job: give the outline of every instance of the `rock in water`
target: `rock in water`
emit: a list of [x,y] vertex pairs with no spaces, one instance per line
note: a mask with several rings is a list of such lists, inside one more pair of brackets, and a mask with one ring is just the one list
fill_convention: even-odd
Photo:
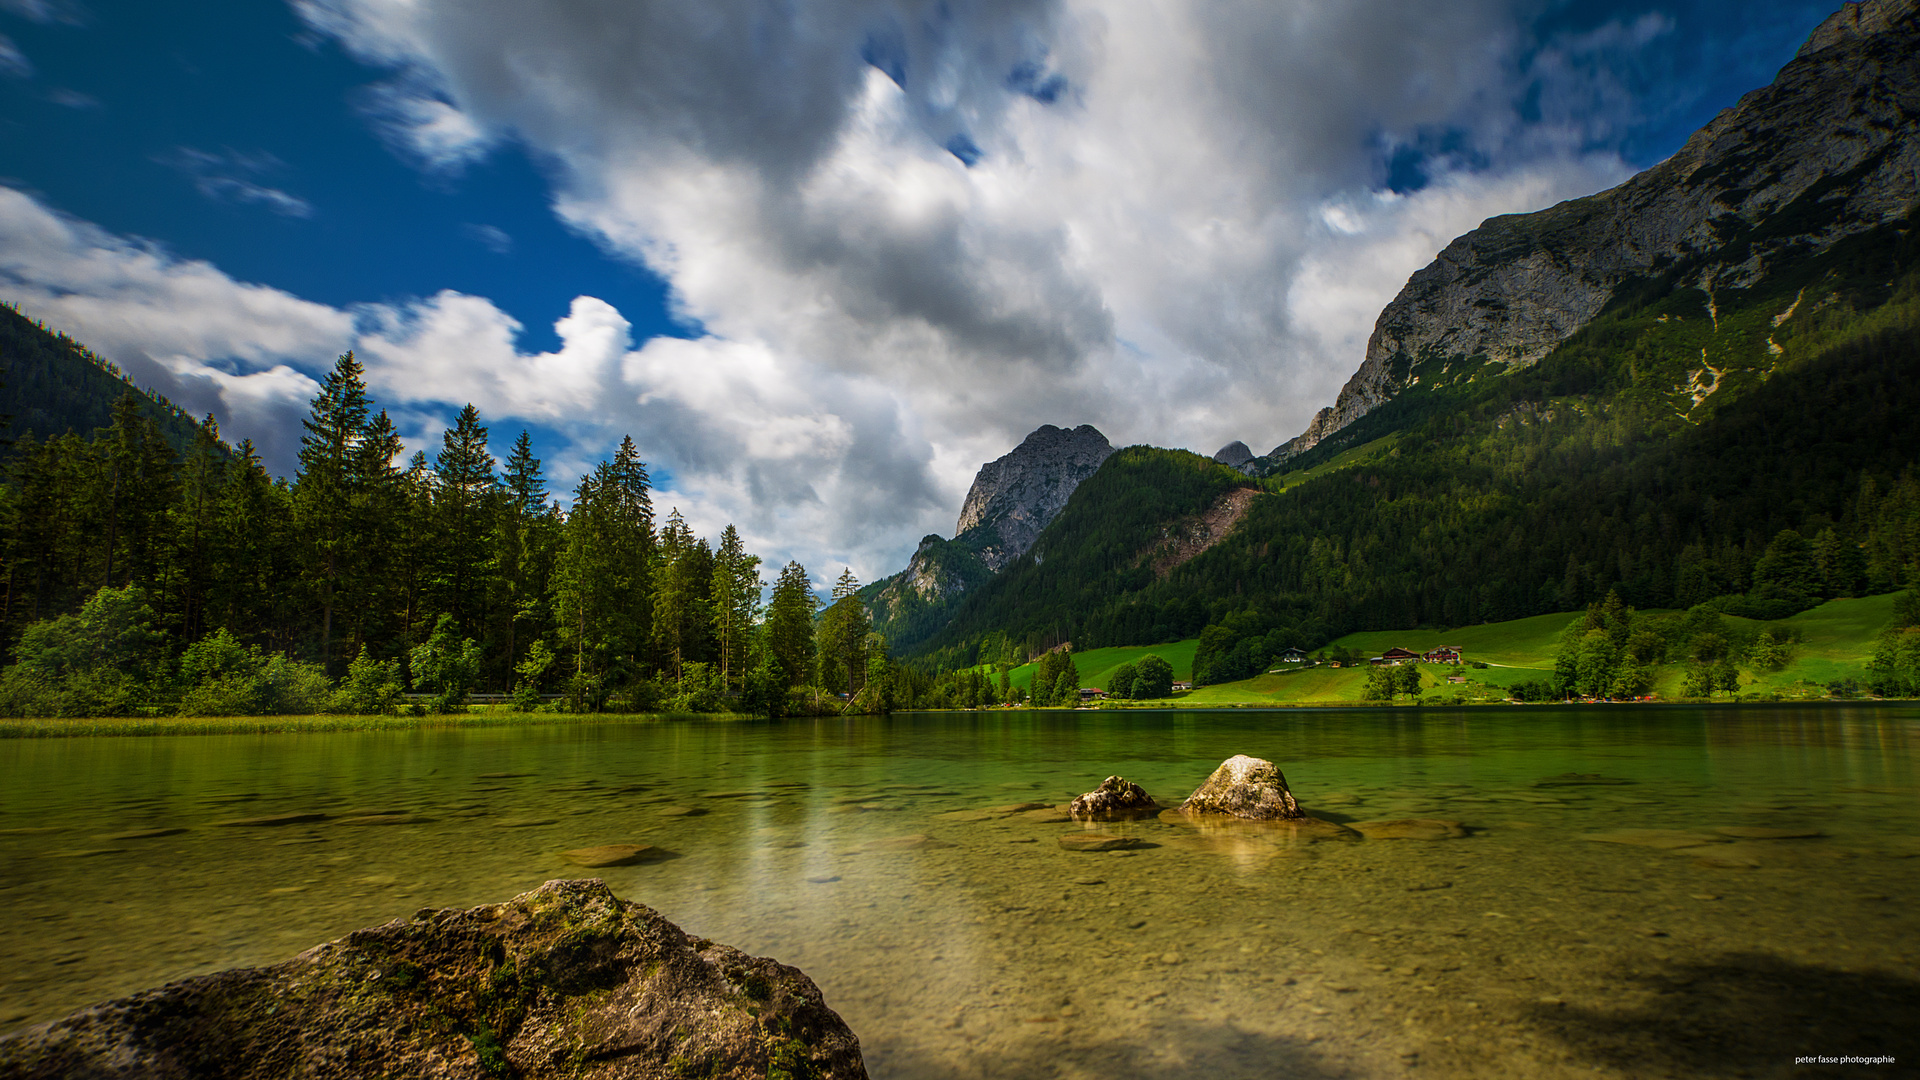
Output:
[[1185,814],[1222,814],[1253,820],[1296,819],[1305,817],[1289,790],[1284,776],[1272,762],[1243,755],[1237,755],[1222,763],[1206,781],[1179,808]]
[[1108,776],[1096,790],[1077,796],[1069,806],[1069,815],[1076,820],[1119,820],[1153,815],[1160,809],[1155,802],[1141,787],[1118,776]]
[[843,1080],[867,1077],[856,1037],[799,970],[685,934],[650,908],[618,899],[599,880],[555,881],[501,904],[467,910],[429,910],[319,946],[281,964],[196,977],[88,1009],[0,1040],[0,1076],[21,1080],[79,1077],[155,1080],[298,1076],[318,1080],[397,1076],[444,1080],[498,1076],[619,1080],[683,1075],[738,1079],[780,1076]]
[[650,845],[624,844],[611,844],[571,850],[561,852],[561,857],[579,866],[590,868],[596,868],[628,865],[666,856],[666,852]]
[[1142,846],[1144,842],[1139,837],[1123,836],[1094,832],[1083,832],[1064,835],[1058,839],[1059,847],[1069,851],[1107,851],[1124,850]]

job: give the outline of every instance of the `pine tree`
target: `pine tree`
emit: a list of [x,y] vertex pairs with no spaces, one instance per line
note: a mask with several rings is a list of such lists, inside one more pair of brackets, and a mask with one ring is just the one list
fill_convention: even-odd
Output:
[[725,527],[717,552],[710,588],[713,628],[722,678],[729,683],[745,674],[746,645],[760,600],[759,557],[747,553],[734,526],[730,524]]
[[330,675],[332,670],[334,615],[343,562],[352,556],[352,499],[348,465],[365,432],[371,409],[362,368],[350,351],[339,358],[310,405],[310,415],[305,419],[297,478],[294,484],[296,519],[305,547],[302,575],[321,607],[320,660]]
[[519,671],[519,629],[523,623],[542,626],[545,576],[551,561],[550,524],[542,462],[533,456],[530,436],[523,430],[516,440],[506,465],[505,491],[496,516],[493,542],[496,570],[503,600],[505,637],[503,667],[510,672]]
[[484,578],[492,562],[487,546],[493,518],[492,502],[498,489],[494,460],[487,447],[488,429],[480,424],[477,410],[469,403],[458,414],[454,426],[443,433],[443,446],[435,460],[435,514],[441,530],[434,546],[434,581],[440,610],[452,616],[459,631],[470,636],[484,632],[480,609],[485,597]]
[[765,627],[766,647],[783,676],[785,687],[803,686],[809,675],[814,661],[814,613],[819,605],[805,570],[799,563],[790,561],[782,571],[772,593]]
[[656,555],[655,588],[652,607],[654,643],[677,684],[684,677],[684,666],[696,625],[706,616],[695,587],[706,583],[695,579],[698,563],[693,535],[676,507],[660,533]]
[[864,654],[867,636],[872,630],[871,617],[858,598],[859,582],[847,567],[833,588],[834,602],[821,618],[818,630],[823,672],[830,689],[843,689],[850,697],[857,694],[864,682],[866,663]]

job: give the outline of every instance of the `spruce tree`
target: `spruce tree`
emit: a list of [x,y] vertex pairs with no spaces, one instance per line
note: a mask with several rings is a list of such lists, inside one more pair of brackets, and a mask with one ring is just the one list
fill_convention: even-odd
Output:
[[713,630],[723,679],[729,682],[744,675],[747,642],[760,600],[759,557],[747,553],[734,525],[728,524],[724,530],[715,557],[710,589]]
[[799,563],[790,561],[782,570],[771,596],[765,629],[766,648],[781,671],[785,686],[795,687],[805,684],[814,660],[814,613],[819,605],[805,570]]
[[332,674],[334,614],[343,561],[352,556],[352,505],[348,464],[365,432],[371,409],[362,368],[350,351],[339,358],[310,405],[299,455],[299,470],[294,484],[296,520],[305,546],[301,574],[320,607],[320,660]]
[[457,630],[472,637],[485,634],[479,609],[485,595],[484,578],[492,561],[487,549],[492,522],[492,501],[498,488],[493,458],[487,448],[488,428],[480,424],[476,408],[470,403],[459,412],[453,427],[443,433],[443,445],[434,462],[436,517],[441,528],[434,549],[434,580],[440,609],[454,618]]

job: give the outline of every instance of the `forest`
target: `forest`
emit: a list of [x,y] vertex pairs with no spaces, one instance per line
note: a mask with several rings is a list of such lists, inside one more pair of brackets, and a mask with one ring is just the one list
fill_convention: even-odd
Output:
[[488,451],[489,430],[471,405],[461,411],[432,459],[420,452],[404,463],[395,424],[369,395],[361,366],[349,352],[329,372],[306,417],[296,476],[270,478],[249,441],[228,448],[211,418],[191,427],[183,450],[163,424],[179,412],[123,384],[105,424],[90,434],[23,435],[9,449],[0,501],[0,566],[7,665],[0,675],[0,713],[29,716],[458,711],[476,694],[502,695],[523,709],[606,711],[882,712],[931,693],[932,679],[892,665],[845,573],[823,602],[797,562],[779,569],[767,591],[760,558],[746,550],[732,525],[714,540],[694,536],[677,509],[657,517],[647,468],[630,437],[578,483],[566,508],[553,498],[524,431],[502,466]]
[[[1712,312],[1705,293],[1675,284],[1685,270],[1620,291],[1610,308],[1533,367],[1489,377],[1485,365],[1409,367],[1422,381],[1314,450],[1256,479],[1184,452],[1129,447],[1082,485],[1030,554],[963,598],[948,623],[905,649],[947,665],[1018,661],[1069,640],[1078,649],[1201,638],[1193,672],[1198,685],[1247,678],[1284,648],[1311,649],[1351,631],[1461,626],[1581,609],[1613,593],[1638,609],[1710,609],[1724,614],[1775,621],[1829,598],[1893,592],[1920,580],[1920,270],[1912,221],[1793,268],[1749,292],[1721,291]],[[1192,517],[1234,486],[1261,488],[1242,522],[1213,548],[1169,570],[1155,569],[1165,525]],[[1711,392],[1688,395],[1709,355],[1721,371]]]

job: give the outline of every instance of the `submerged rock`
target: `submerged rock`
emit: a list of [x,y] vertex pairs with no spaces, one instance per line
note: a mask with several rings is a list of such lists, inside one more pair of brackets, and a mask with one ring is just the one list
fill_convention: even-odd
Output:
[[1138,837],[1117,835],[1095,832],[1080,832],[1061,836],[1058,841],[1061,848],[1070,851],[1112,851],[1135,848],[1143,845],[1143,841]]
[[281,964],[198,977],[100,1005],[0,1040],[0,1074],[14,1080],[84,1077],[169,1079],[286,1076],[332,1080],[404,1075],[432,1080],[505,1075],[535,1080],[565,1076],[617,1080],[687,1075],[736,1079],[782,1076],[843,1080],[866,1077],[857,1039],[799,970],[688,935],[644,905],[622,901],[598,881],[554,881],[505,903],[464,910],[430,910],[325,944]]
[[1296,819],[1305,817],[1288,788],[1283,774],[1270,761],[1237,754],[1222,763],[1201,787],[1194,791],[1179,809],[1186,814],[1222,814],[1253,820]]
[[1118,776],[1108,776],[1096,790],[1077,796],[1069,805],[1069,815],[1076,820],[1121,820],[1154,815],[1159,809],[1158,804],[1139,785],[1129,782]]
[[638,844],[611,844],[571,850],[561,852],[561,857],[581,867],[595,868],[628,865],[666,856],[666,852],[650,845]]
[[1371,840],[1398,839],[1433,840],[1465,837],[1469,833],[1462,823],[1457,821],[1428,819],[1403,819],[1349,823],[1348,827]]

